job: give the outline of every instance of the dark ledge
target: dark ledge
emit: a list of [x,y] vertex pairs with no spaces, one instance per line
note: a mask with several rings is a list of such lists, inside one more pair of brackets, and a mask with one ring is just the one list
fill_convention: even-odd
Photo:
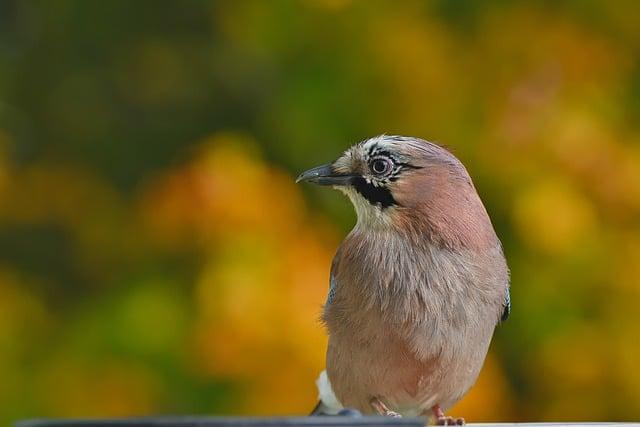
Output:
[[[345,416],[274,417],[245,417],[181,416],[145,417],[94,419],[39,419],[25,420],[15,423],[13,427],[273,427],[277,426],[328,427],[402,426],[407,427],[425,427],[426,418],[394,418],[351,415]],[[491,423],[467,424],[468,427],[640,427],[640,423],[602,422],[552,422],[550,423]]]
[[319,416],[297,417],[207,417],[185,416],[169,416],[165,417],[146,417],[99,419],[37,419],[18,421],[13,427],[260,427],[289,426],[318,427],[328,426],[332,427],[347,426],[351,427],[384,426],[424,427],[426,419],[422,418],[399,418],[352,416]]

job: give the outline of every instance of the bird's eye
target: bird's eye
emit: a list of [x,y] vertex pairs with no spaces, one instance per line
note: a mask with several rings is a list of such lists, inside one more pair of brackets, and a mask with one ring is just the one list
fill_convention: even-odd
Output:
[[391,171],[393,165],[391,159],[381,158],[373,160],[370,166],[372,171],[377,175],[385,175]]

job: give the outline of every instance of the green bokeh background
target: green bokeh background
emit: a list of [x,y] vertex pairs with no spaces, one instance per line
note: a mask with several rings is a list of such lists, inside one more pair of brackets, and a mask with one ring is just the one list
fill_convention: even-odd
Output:
[[[323,189],[293,186],[297,172],[333,158],[352,143],[382,133],[418,136],[447,145],[467,165],[502,240],[512,271],[513,318],[496,333],[487,374],[461,409],[469,420],[623,420],[640,418],[640,302],[640,8],[636,2],[418,1],[75,1],[0,1],[0,422],[35,416],[98,416],[167,413],[303,413],[314,405],[313,378],[321,367],[324,342],[316,316],[323,299],[332,251],[354,222],[354,212],[342,196]],[[299,243],[304,264],[284,257]]]

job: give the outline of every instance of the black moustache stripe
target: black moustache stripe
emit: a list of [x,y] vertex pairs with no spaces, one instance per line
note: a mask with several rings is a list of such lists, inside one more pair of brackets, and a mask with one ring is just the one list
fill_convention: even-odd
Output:
[[389,189],[383,186],[377,187],[369,183],[363,177],[358,177],[353,180],[353,186],[359,194],[360,194],[373,205],[378,205],[383,208],[397,205],[397,203],[393,197]]

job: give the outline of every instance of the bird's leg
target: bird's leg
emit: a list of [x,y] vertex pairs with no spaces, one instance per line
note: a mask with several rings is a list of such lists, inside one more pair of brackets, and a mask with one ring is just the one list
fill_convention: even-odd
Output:
[[457,425],[462,426],[466,424],[464,418],[454,418],[450,416],[446,416],[444,412],[439,405],[436,405],[431,408],[433,414],[436,419],[436,424],[442,426],[452,426]]
[[377,397],[373,397],[369,402],[371,406],[379,415],[397,418],[400,418],[401,416],[399,413],[392,411]]

